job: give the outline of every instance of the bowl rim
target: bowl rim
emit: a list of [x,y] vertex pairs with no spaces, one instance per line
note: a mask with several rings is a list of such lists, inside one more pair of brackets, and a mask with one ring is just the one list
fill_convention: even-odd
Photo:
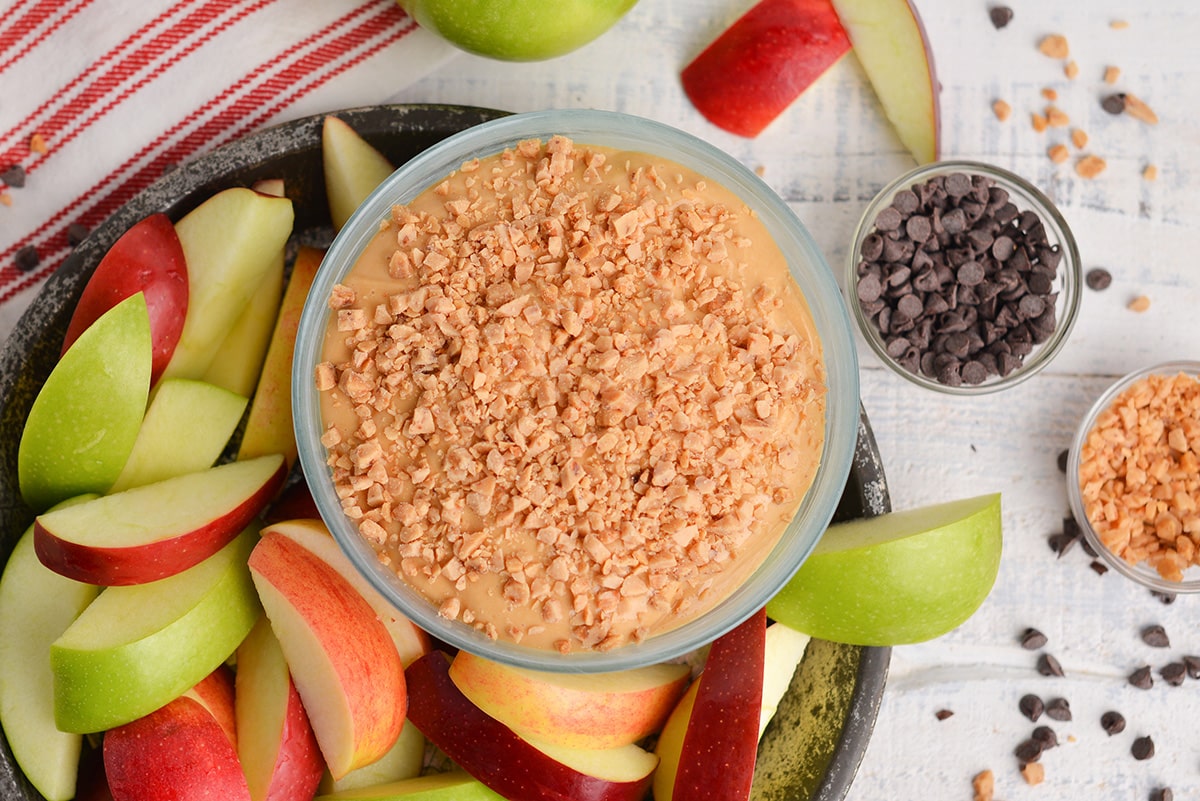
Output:
[[1151,375],[1174,375],[1182,373],[1200,381],[1200,360],[1174,359],[1143,367],[1127,373],[1112,383],[1100,394],[1080,420],[1069,448],[1066,473],[1069,505],[1074,519],[1079,526],[1085,539],[1109,567],[1127,578],[1157,592],[1176,594],[1200,593],[1200,576],[1176,582],[1165,579],[1143,562],[1131,564],[1116,554],[1103,543],[1087,516],[1079,483],[1080,453],[1082,446],[1100,414],[1110,407],[1117,397],[1139,380]]
[[[1005,390],[1024,382],[1043,370],[1064,347],[1075,324],[1082,299],[1082,265],[1077,242],[1069,225],[1053,201],[1030,181],[1011,171],[989,163],[965,159],[951,159],[921,165],[900,175],[887,184],[869,201],[855,227],[844,266],[843,287],[846,302],[858,331],[879,360],[892,371],[914,384],[944,394],[963,396],[983,395]],[[865,315],[856,294],[858,257],[863,239],[873,230],[875,217],[882,208],[889,205],[897,192],[935,176],[954,172],[985,175],[995,180],[1011,193],[1014,189],[1022,201],[1033,204],[1049,234],[1057,241],[1063,254],[1058,272],[1061,285],[1057,307],[1057,324],[1053,335],[1025,359],[1020,367],[1007,376],[991,377],[980,384],[951,386],[919,373],[910,372],[888,355],[880,334],[874,325]]]
[[[336,236],[315,279],[300,319],[293,365],[293,416],[300,460],[319,512],[352,562],[382,594],[421,627],[448,644],[515,666],[558,672],[598,672],[624,669],[676,658],[707,644],[748,618],[782,587],[812,550],[832,518],[848,476],[855,447],[859,400],[858,368],[851,323],[835,277],[807,229],[788,206],[765,182],[733,157],[708,142],[662,123],[624,113],[589,109],[561,109],[514,114],[485,122],[442,140],[398,168],[368,197]],[[405,202],[470,159],[496,153],[523,140],[560,134],[580,142],[648,152],[675,161],[725,185],[756,211],[785,255],[810,311],[821,342],[826,374],[827,397],[839,400],[825,405],[825,437],[820,467],[792,523],[752,577],[706,613],[668,631],[606,651],[577,651],[566,655],[488,638],[468,625],[440,617],[435,607],[386,568],[342,513],[328,477],[320,435],[319,402],[311,378],[322,344],[329,310],[324,298],[376,231],[393,204]]]

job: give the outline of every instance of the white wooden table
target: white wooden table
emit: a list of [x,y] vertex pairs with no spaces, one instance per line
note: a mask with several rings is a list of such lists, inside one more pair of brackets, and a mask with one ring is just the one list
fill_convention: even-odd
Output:
[[[1075,231],[1086,267],[1106,266],[1115,278],[1109,290],[1085,292],[1080,316],[1066,348],[1043,374],[1004,393],[973,399],[945,397],[916,387],[883,369],[860,340],[862,397],[882,453],[893,505],[897,509],[993,491],[1003,493],[1005,544],[999,579],[984,607],[961,628],[932,643],[897,648],[875,733],[850,795],[851,801],[970,799],[972,775],[987,767],[996,772],[997,799],[1146,799],[1157,786],[1172,786],[1176,799],[1200,798],[1200,680],[1137,691],[1125,677],[1144,663],[1156,668],[1200,649],[1200,598],[1182,597],[1168,606],[1113,573],[1098,577],[1078,547],[1057,561],[1046,542],[1068,513],[1065,486],[1055,460],[1093,399],[1116,377],[1137,367],[1200,354],[1200,13],[1191,0],[1157,0],[1153,3],[1008,0],[1016,15],[1003,31],[992,28],[986,0],[919,0],[942,82],[943,156],[984,160],[1014,170],[1036,183],[1055,200]],[[574,54],[542,64],[504,64],[462,55],[387,101],[473,104],[518,111],[555,107],[595,107],[647,116],[697,134],[758,169],[807,224],[839,275],[853,226],[870,196],[913,163],[888,127],[854,57],[847,57],[755,140],[740,139],[711,126],[693,110],[678,86],[678,70],[751,4],[751,0],[644,0],[610,33]],[[1020,778],[1013,749],[1034,727],[1017,709],[1024,693],[1069,700],[1074,720],[1051,723],[1062,745],[1044,754],[1045,783],[1031,788]],[[1058,106],[1091,137],[1088,151],[1107,159],[1107,171],[1090,182],[1046,158],[1047,147],[1066,138],[1066,131],[1034,132],[1028,115],[1045,108],[1042,88],[1058,90]],[[1117,88],[1132,91],[1154,107],[1162,121],[1154,127],[1101,111],[1099,97]],[[1034,670],[1037,653],[1020,649],[1017,638],[1030,625],[1043,631],[1067,675],[1049,679]],[[1035,43],[1048,32],[1067,36],[1081,75],[1069,82],[1059,62],[1039,54]],[[1140,629],[1151,622],[1166,626],[1172,648],[1153,651],[1139,639]],[[1120,710],[1129,722],[1124,733],[1109,738],[1098,722],[1107,709]],[[1133,738],[1151,734],[1157,755],[1143,762],[1129,755]],[[1000,124],[990,110],[997,97],[1013,105],[1013,117]],[[1151,309],[1139,314],[1125,308],[1137,294],[1151,298]],[[1123,70],[1115,88],[1100,81],[1107,64]],[[1143,181],[1142,169],[1150,162],[1158,166],[1158,181]],[[934,713],[944,708],[955,714],[939,722]]]

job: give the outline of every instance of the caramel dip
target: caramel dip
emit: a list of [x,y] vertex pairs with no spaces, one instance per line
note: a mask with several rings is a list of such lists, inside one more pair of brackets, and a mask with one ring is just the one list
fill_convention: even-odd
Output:
[[556,136],[471,162],[393,213],[328,300],[333,310],[316,376],[328,461],[343,509],[381,561],[436,606],[442,616],[525,646],[562,651],[607,649],[676,627],[715,606],[749,577],[775,546],[811,484],[822,454],[826,399],[821,346],[804,300],[766,228],[733,193],[664,158],[581,145]]

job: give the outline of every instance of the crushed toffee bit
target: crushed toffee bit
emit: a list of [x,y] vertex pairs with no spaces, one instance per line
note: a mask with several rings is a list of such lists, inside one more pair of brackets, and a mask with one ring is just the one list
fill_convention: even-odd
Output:
[[1060,143],[1052,146],[1048,149],[1047,154],[1051,161],[1057,164],[1065,163],[1069,158],[1070,154],[1068,148],[1064,145]]
[[1120,68],[1111,65],[1106,67],[1103,76],[1103,81],[1107,84],[1112,85],[1116,83],[1119,79],[1121,72]]
[[1035,112],[1031,114],[1031,127],[1037,132],[1043,132],[1046,130],[1048,123],[1046,117],[1038,113]]
[[1154,182],[1158,177],[1158,169],[1156,165],[1152,164],[1147,164],[1142,171],[1142,177],[1144,180]]
[[1054,88],[1046,87],[1041,90],[1042,97],[1049,101],[1053,102],[1058,99],[1058,93]]
[[31,245],[26,245],[17,250],[14,256],[15,265],[19,271],[26,273],[30,272],[37,268],[40,262],[40,256],[35,246]]
[[985,769],[976,774],[972,779],[973,801],[993,801],[995,788],[994,775],[993,771],[989,769]]
[[993,113],[999,121],[1006,121],[1010,118],[1012,111],[1011,105],[1003,99],[998,99],[993,102],[992,107]]
[[1051,34],[1042,38],[1038,44],[1038,48],[1040,52],[1050,58],[1065,59],[1069,56],[1069,46],[1066,37],[1058,34]]
[[1042,632],[1035,628],[1030,627],[1023,632],[1020,639],[1020,644],[1023,649],[1028,650],[1037,650],[1045,646],[1049,640]]
[[1071,130],[1070,136],[1072,143],[1076,149],[1081,149],[1085,148],[1089,140],[1088,134],[1083,130],[1079,128],[1075,128]]
[[1116,30],[1121,30],[1125,29],[1129,27],[1128,21],[1121,19],[1115,19],[1109,22],[1109,28]]
[[1026,783],[1030,785],[1037,785],[1043,782],[1045,777],[1045,766],[1038,762],[1030,762],[1021,767],[1020,772]]
[[1070,116],[1056,106],[1050,105],[1045,110],[1045,116],[1047,123],[1050,127],[1064,128],[1070,125]]
[[0,181],[12,188],[17,189],[23,188],[26,184],[26,172],[23,166],[19,164],[15,164],[10,166],[0,173]]
[[1141,313],[1150,309],[1151,301],[1149,297],[1145,295],[1140,295],[1131,299],[1127,305],[1127,309],[1137,313]]
[[1132,686],[1142,690],[1150,689],[1153,685],[1153,679],[1151,669],[1147,664],[1138,668],[1131,673],[1128,678],[1128,683]]
[[1100,719],[1100,725],[1107,735],[1111,737],[1124,731],[1126,724],[1125,719],[1121,713],[1112,710],[1104,712]]
[[1044,676],[1060,677],[1064,676],[1064,671],[1056,657],[1050,654],[1041,654],[1038,659],[1037,664],[1037,669],[1038,673]]
[[1131,746],[1131,754],[1136,760],[1143,761],[1152,758],[1155,753],[1155,748],[1153,740],[1150,736],[1147,735],[1136,738]]
[[9,192],[5,191],[0,191],[0,204],[10,208],[13,204],[13,200],[12,196]]
[[1131,93],[1125,93],[1124,98],[1124,109],[1125,113],[1141,121],[1151,125],[1156,125],[1158,122],[1158,118],[1155,112],[1139,98]]
[[1076,173],[1081,177],[1087,179],[1094,179],[1104,171],[1107,166],[1105,160],[1094,155],[1087,155],[1076,162],[1075,169]]
[[29,150],[33,153],[40,155],[46,155],[49,149],[45,137],[40,133],[36,132],[30,136],[28,144]]
[[1141,640],[1147,645],[1154,648],[1166,648],[1170,647],[1170,640],[1168,635],[1163,626],[1158,624],[1153,624],[1144,627],[1140,633]]
[[994,27],[999,30],[1007,26],[1012,20],[1014,13],[1012,8],[1006,5],[996,5],[989,8],[989,17]]
[[1075,79],[1079,73],[1079,68],[1077,62],[1074,60],[1068,60],[1064,65],[1064,75],[1070,80]]

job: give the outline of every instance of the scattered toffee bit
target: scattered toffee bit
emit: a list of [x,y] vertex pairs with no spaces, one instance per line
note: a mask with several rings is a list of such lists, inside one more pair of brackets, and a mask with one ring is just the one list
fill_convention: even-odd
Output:
[[1102,109],[1110,114],[1117,115],[1124,113],[1126,106],[1126,93],[1114,93],[1102,97],[1101,104]]
[[8,191],[0,192],[0,204],[10,208],[13,204],[13,200],[11,195]]
[[1141,639],[1148,646],[1156,648],[1166,648],[1170,646],[1170,640],[1163,626],[1156,624],[1145,626],[1141,632]]
[[1107,573],[1109,569],[1104,563],[1098,560],[1094,560],[1090,562],[1090,568],[1098,575],[1103,575]]
[[1060,473],[1065,473],[1069,462],[1069,449],[1062,449],[1057,456],[1057,467]]
[[1101,291],[1108,288],[1112,282],[1112,275],[1108,270],[1102,267],[1097,267],[1088,271],[1085,277],[1086,285],[1091,289],[1097,291]]
[[1131,753],[1135,759],[1141,761],[1149,759],[1153,757],[1155,753],[1155,749],[1153,741],[1151,737],[1147,735],[1136,738],[1131,747]]
[[1038,113],[1035,112],[1031,114],[1031,125],[1036,132],[1044,132],[1048,125],[1047,118]]
[[1147,311],[1151,305],[1151,301],[1149,297],[1145,295],[1139,295],[1130,300],[1126,307],[1130,310],[1139,313]]
[[1058,660],[1052,654],[1043,654],[1038,657],[1037,668],[1038,673],[1044,676],[1049,676],[1060,677],[1064,676],[1064,672]]
[[1150,689],[1153,685],[1153,680],[1150,666],[1142,666],[1131,673],[1128,678],[1129,684],[1139,689]]
[[1129,27],[1129,23],[1125,20],[1119,19],[1114,19],[1109,23],[1109,27],[1114,30],[1121,30],[1125,29]]
[[23,166],[18,164],[14,164],[3,171],[0,175],[0,181],[15,189],[19,189],[24,187],[26,183],[26,172]]
[[951,172],[897,192],[891,205],[880,211],[860,248],[856,292],[862,310],[878,331],[888,354],[904,369],[949,386],[980,384],[991,376],[1006,376],[1019,368],[1033,348],[1049,339],[1057,327],[1055,284],[1063,253],[1049,242],[1044,224],[1035,211],[1019,209],[1005,189],[986,176]]
[[1027,650],[1037,650],[1047,645],[1048,639],[1045,634],[1035,628],[1030,627],[1025,630],[1021,636],[1020,641],[1021,647]]
[[1142,177],[1144,180],[1152,182],[1157,180],[1158,176],[1158,169],[1156,165],[1152,164],[1147,164],[1142,171]]
[[1141,121],[1151,125],[1156,125],[1158,122],[1158,118],[1155,112],[1143,101],[1131,93],[1125,93],[1124,98],[1125,113]]
[[1068,60],[1064,65],[1064,75],[1070,80],[1074,80],[1079,75],[1079,66],[1075,60]]
[[1192,679],[1200,679],[1200,657],[1188,655],[1182,658],[1188,677]]
[[1014,754],[1022,764],[1026,764],[1038,761],[1040,758],[1044,749],[1042,743],[1031,738],[1025,740],[1018,744],[1014,750]]
[[1039,51],[1045,55],[1052,58],[1064,59],[1069,56],[1069,47],[1067,39],[1063,36],[1058,34],[1051,34],[1042,38],[1038,46]]
[[17,269],[23,272],[30,272],[37,268],[40,262],[40,257],[35,246],[31,245],[26,245],[18,250],[15,254],[14,259]]
[[1044,751],[1058,746],[1059,742],[1056,734],[1053,729],[1048,726],[1043,725],[1035,728],[1032,733],[1031,737],[1042,745]]
[[1056,164],[1060,164],[1065,162],[1069,159],[1070,155],[1069,149],[1064,145],[1060,143],[1052,146],[1048,149],[1047,154],[1050,160]]
[[1046,704],[1045,713],[1051,719],[1063,722],[1072,720],[1072,714],[1070,710],[1069,702],[1064,698],[1054,698]]
[[948,709],[939,709],[935,714],[936,720],[943,721],[953,716],[954,712]]
[[1187,676],[1186,667],[1182,662],[1172,662],[1160,668],[1160,675],[1169,686],[1181,686]]
[[993,112],[997,119],[1002,122],[1010,118],[1012,110],[1011,105],[1003,99],[998,99],[993,102],[992,107]]
[[1107,165],[1105,160],[1095,155],[1087,155],[1076,162],[1075,169],[1076,173],[1081,177],[1087,179],[1093,179],[1097,177],[1105,170]]
[[1042,783],[1045,777],[1045,768],[1041,763],[1031,762],[1022,766],[1020,772],[1026,783],[1032,786]]
[[80,223],[73,223],[68,226],[67,232],[68,244],[72,247],[76,247],[86,238],[89,233],[88,227]]
[[985,769],[976,774],[972,779],[973,801],[992,801],[994,796],[994,773],[989,769]]
[[999,30],[1007,26],[1012,19],[1014,12],[1009,6],[1003,5],[989,7],[989,16],[994,27]]
[[1045,113],[1047,124],[1051,127],[1064,128],[1070,125],[1070,116],[1056,106],[1051,105],[1046,108]]
[[1121,71],[1117,66],[1106,66],[1103,76],[1103,81],[1107,84],[1111,85],[1116,83],[1119,79]]
[[1034,694],[1026,694],[1020,698],[1018,706],[1022,714],[1032,722],[1037,722],[1043,713],[1045,706],[1041,698]]
[[1114,711],[1107,711],[1101,716],[1100,725],[1107,734],[1111,736],[1121,733],[1125,729],[1126,723],[1125,719],[1121,713]]
[[1174,801],[1174,796],[1173,791],[1168,787],[1163,788],[1157,788],[1152,791],[1149,797],[1150,801]]
[[1088,134],[1083,129],[1077,128],[1073,128],[1070,134],[1071,142],[1076,149],[1083,149],[1087,144],[1089,140]]

